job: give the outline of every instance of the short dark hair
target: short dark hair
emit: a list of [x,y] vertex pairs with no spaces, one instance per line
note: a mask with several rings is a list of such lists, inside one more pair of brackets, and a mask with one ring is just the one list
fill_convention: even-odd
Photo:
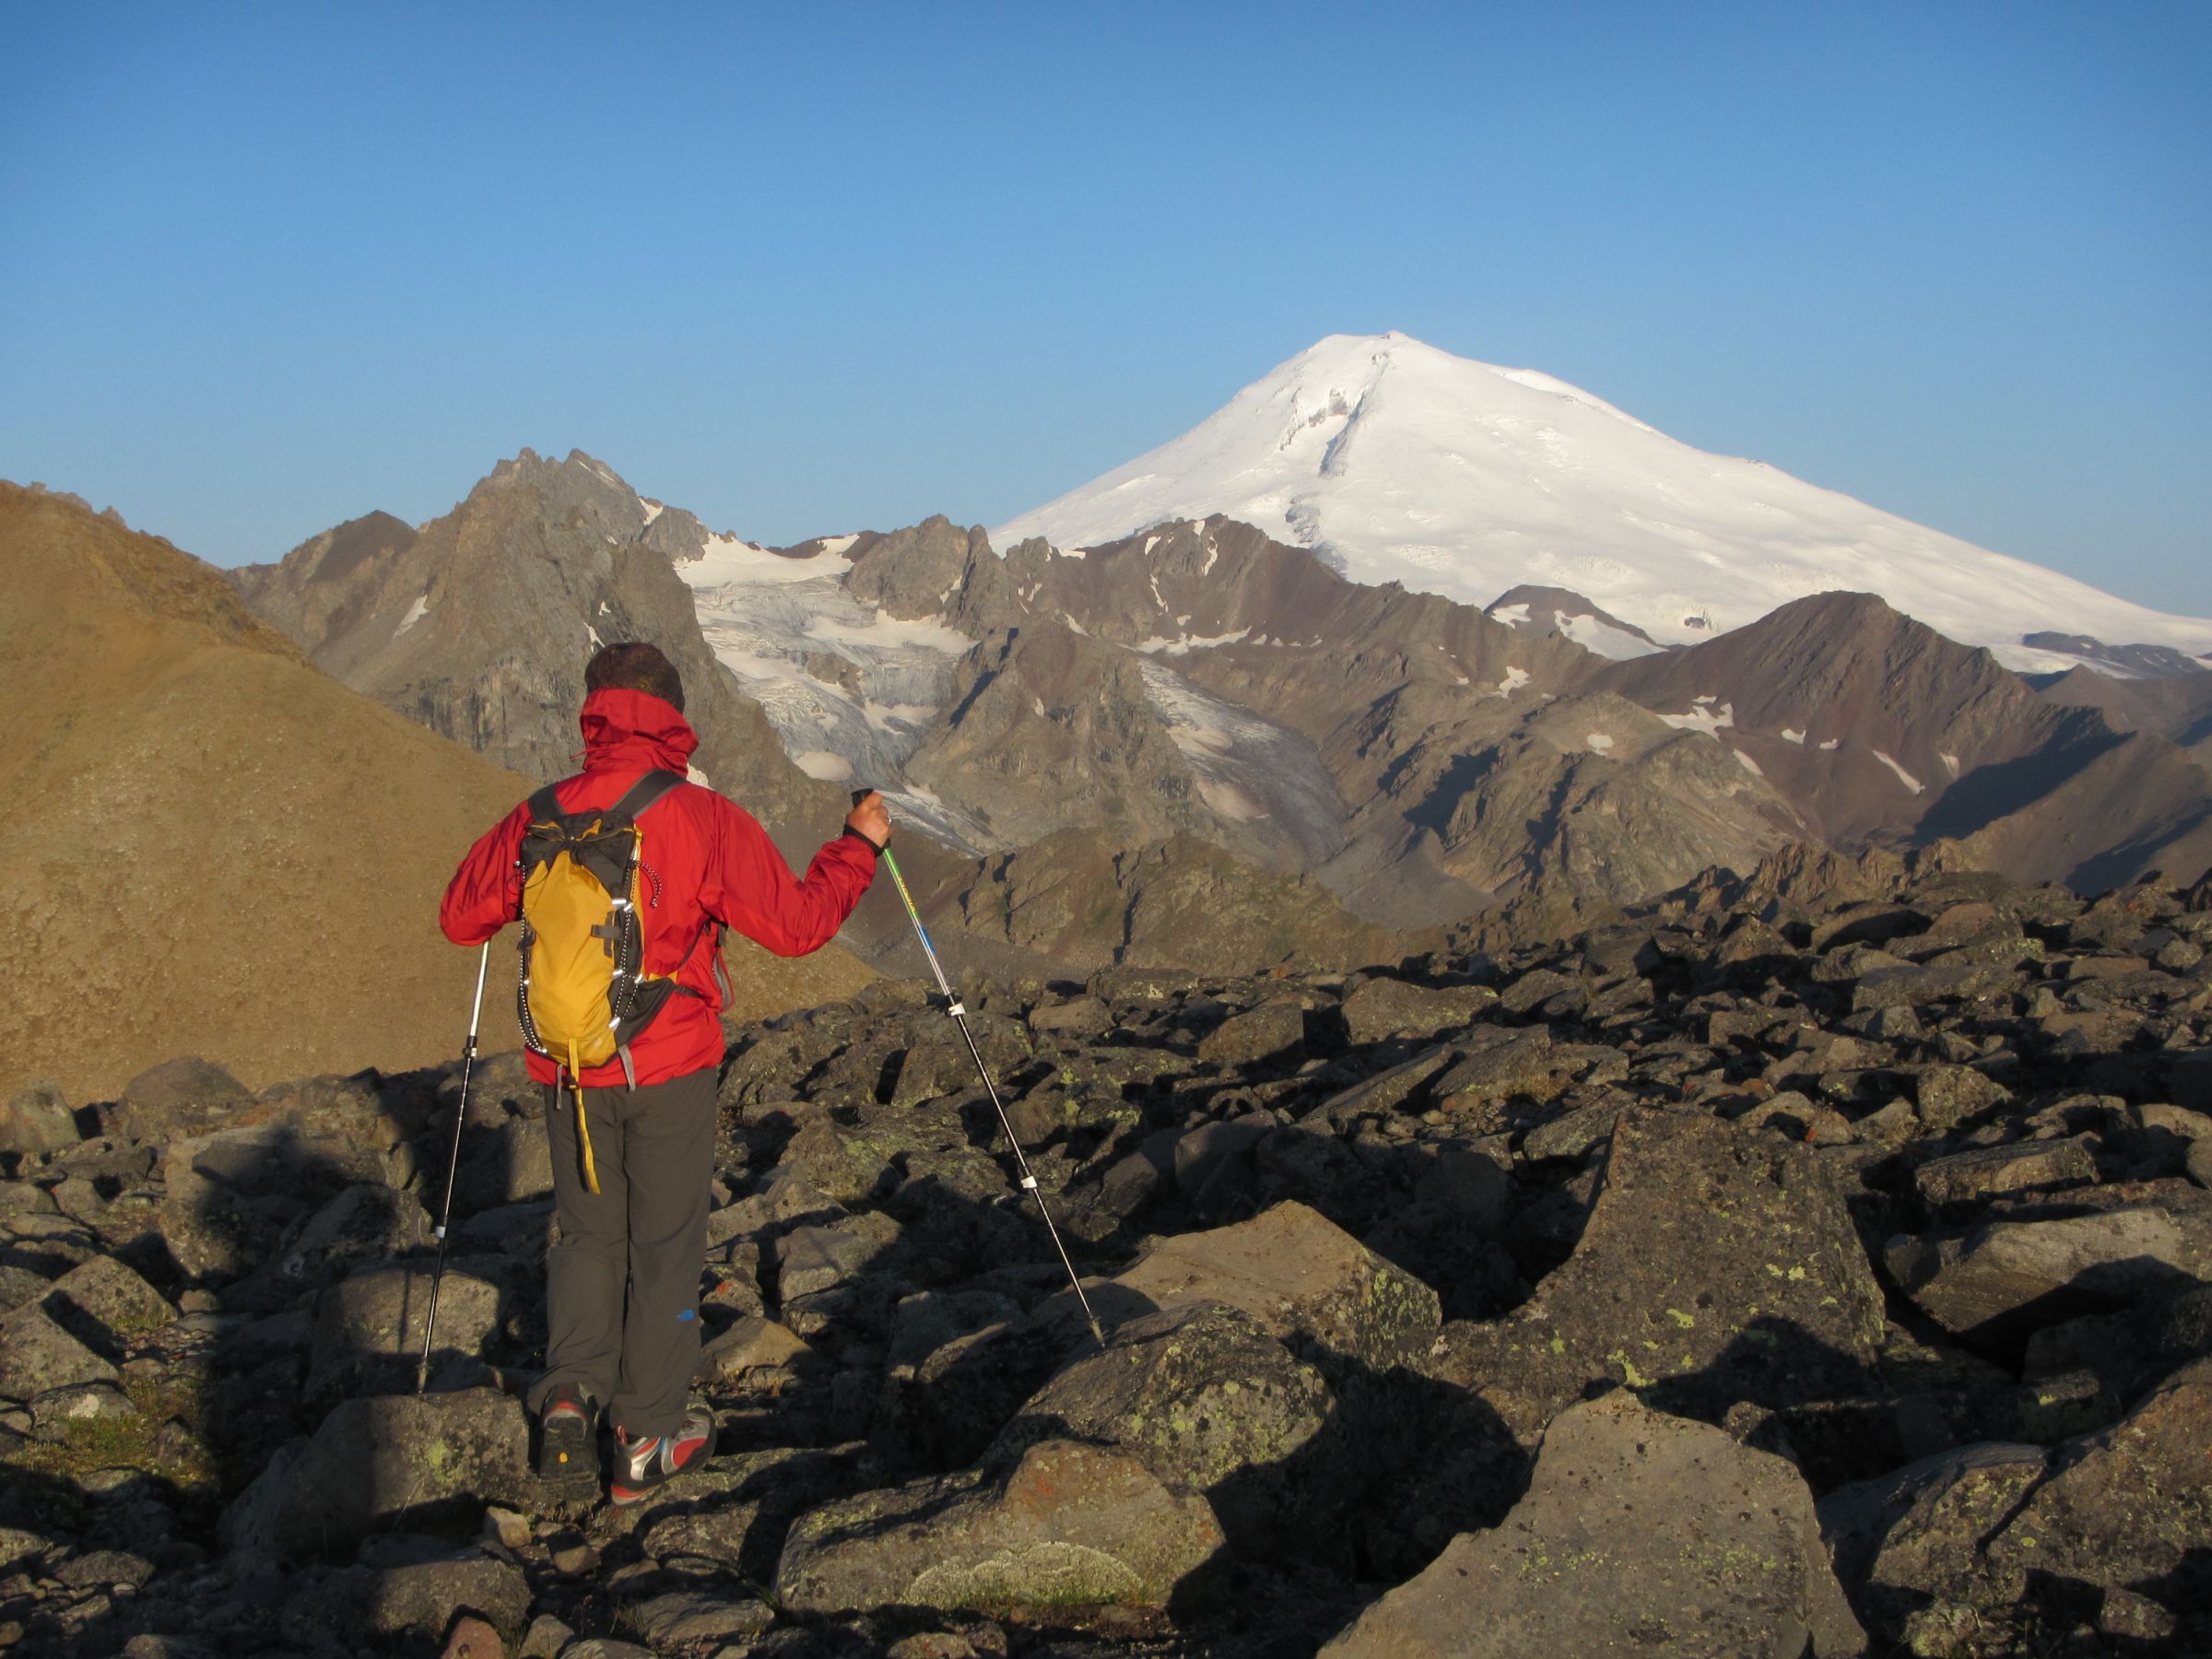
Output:
[[591,659],[585,670],[586,692],[619,688],[639,690],[662,699],[680,712],[684,709],[684,692],[677,670],[655,645],[646,642],[623,641],[603,645]]

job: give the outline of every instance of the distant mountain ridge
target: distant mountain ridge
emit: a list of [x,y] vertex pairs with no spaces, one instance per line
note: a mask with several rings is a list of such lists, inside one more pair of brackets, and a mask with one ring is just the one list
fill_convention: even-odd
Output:
[[[1014,599],[988,544],[937,521],[909,533],[834,538],[788,557],[711,532],[688,512],[642,497],[603,463],[578,451],[557,462],[525,450],[489,473],[453,511],[404,535],[374,514],[308,540],[279,563],[232,572],[238,590],[333,673],[391,708],[541,780],[572,771],[584,665],[597,642],[629,637],[660,643],[682,673],[704,778],[756,813],[797,866],[841,819],[854,782],[893,789],[903,821],[939,830],[946,846],[909,834],[900,859],[935,926],[965,928],[1002,971],[1109,961],[1146,932],[1171,883],[1062,869],[1055,885],[1080,897],[1088,931],[1010,918],[1009,866],[977,855],[1010,852],[1063,828],[1110,823],[1117,849],[1130,855],[1166,845],[1193,825],[1173,812],[1107,809],[1137,797],[1114,786],[1091,792],[1088,812],[1020,810],[1017,798],[945,807],[924,785],[900,789],[919,724],[948,695],[959,653],[1003,619]],[[1298,865],[1264,870],[1186,835],[1176,855],[1182,877],[1223,901],[1297,912],[1299,922],[1209,962],[1270,967],[1281,958],[1337,959],[1375,950],[1375,928],[1344,914],[1324,893],[1294,903]],[[905,959],[913,948],[903,915],[888,902],[864,904],[842,936],[871,958]],[[1018,834],[995,835],[981,827],[994,810],[1018,822]],[[1152,751],[1172,772],[1174,746],[1159,732]],[[1036,794],[1062,797],[1065,774]]]
[[1224,514],[1314,552],[1350,577],[1487,606],[1523,583],[1571,590],[1666,645],[1695,643],[1820,591],[1867,591],[1959,642],[1986,646],[2015,669],[2061,671],[2085,660],[2117,673],[2170,671],[2212,654],[2212,619],[2170,616],[2120,600],[2057,572],[1977,547],[1753,461],[1708,453],[1680,443],[1596,397],[1547,375],[1459,359],[1400,334],[1330,336],[1272,370],[1190,431],[992,532],[1000,547],[1039,536],[1065,550],[1104,545],[1173,520]]

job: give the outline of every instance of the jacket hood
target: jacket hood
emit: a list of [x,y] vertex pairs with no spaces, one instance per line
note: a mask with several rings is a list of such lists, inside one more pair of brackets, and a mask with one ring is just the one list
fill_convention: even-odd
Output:
[[698,735],[675,705],[649,693],[627,688],[609,688],[590,692],[582,705],[579,722],[585,747],[586,771],[665,770],[687,774],[689,759],[699,747]]

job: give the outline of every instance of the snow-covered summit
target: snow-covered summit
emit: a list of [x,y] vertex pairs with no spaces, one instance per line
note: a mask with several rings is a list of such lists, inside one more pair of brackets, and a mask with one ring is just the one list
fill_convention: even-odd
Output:
[[2168,645],[2197,656],[2212,652],[2212,621],[2154,612],[2046,569],[1983,549],[1749,460],[1700,452],[1551,375],[1478,363],[1394,334],[1330,336],[1277,368],[1184,435],[990,533],[998,548],[1038,535],[1065,550],[1101,545],[1163,521],[1222,512],[1317,552],[1361,583],[1391,582],[1481,606],[1524,583],[1574,590],[1665,643],[1691,643],[1751,621],[1794,599],[1827,590],[1871,591],[1955,641],[1991,647],[2010,666],[2067,668],[2077,657],[2023,645],[2023,635],[2059,629],[2116,643]]

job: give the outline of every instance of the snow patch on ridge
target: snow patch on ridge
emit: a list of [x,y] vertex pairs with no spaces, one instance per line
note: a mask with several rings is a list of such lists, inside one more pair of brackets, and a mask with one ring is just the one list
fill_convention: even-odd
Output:
[[794,583],[836,576],[843,568],[815,556],[789,558],[733,535],[709,535],[700,558],[675,562],[675,571],[694,591],[739,583]]
[[1718,740],[1718,730],[1734,725],[1732,702],[1714,708],[1715,697],[1706,696],[1694,699],[1691,710],[1677,714],[1659,713],[1656,717],[1670,727],[1696,731]]
[[1590,615],[1571,616],[1563,610],[1555,612],[1555,623],[1559,632],[1594,654],[1612,660],[1630,660],[1659,653],[1663,648]]
[[1924,784],[1888,754],[1878,750],[1873,750],[1874,757],[1892,771],[1911,794],[1917,796],[1924,792]]
[[1219,648],[1243,641],[1251,631],[1249,627],[1232,633],[1208,637],[1180,635],[1172,639],[1151,637],[1135,643],[1131,649],[1142,654],[1184,655],[1192,651]]
[[428,595],[426,594],[416,598],[398,624],[394,634],[405,634],[428,613]]

